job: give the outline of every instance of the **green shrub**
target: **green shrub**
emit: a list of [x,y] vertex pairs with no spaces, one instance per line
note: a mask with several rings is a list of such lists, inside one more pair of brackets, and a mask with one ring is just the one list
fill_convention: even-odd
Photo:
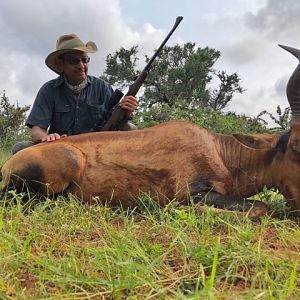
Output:
[[29,110],[30,106],[26,106],[22,107],[17,104],[10,104],[9,100],[4,91],[3,92],[0,101],[0,140],[1,148],[6,150],[11,148],[11,147],[16,141],[21,140],[28,139],[29,135],[29,131],[24,124],[26,116],[26,112]]
[[209,111],[202,109],[197,109],[193,110],[189,109],[185,109],[178,107],[171,107],[165,104],[166,105],[156,106],[141,114],[137,114],[134,119],[135,124],[140,128],[146,128],[166,121],[178,119],[183,120],[187,120],[200,125],[201,126],[216,132],[228,134],[235,132],[246,133],[263,133],[268,131],[266,125],[260,120],[255,118],[251,118],[244,115],[239,115],[232,112],[227,113],[223,113],[219,111]]

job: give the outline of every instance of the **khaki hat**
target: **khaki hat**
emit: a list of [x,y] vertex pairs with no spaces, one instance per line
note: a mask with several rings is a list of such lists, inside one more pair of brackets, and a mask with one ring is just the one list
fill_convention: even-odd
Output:
[[82,42],[76,34],[68,34],[60,37],[57,41],[56,46],[56,50],[48,55],[46,59],[45,60],[46,65],[52,70],[58,74],[60,75],[62,73],[59,66],[59,56],[64,53],[72,51],[77,50],[87,53],[93,53],[97,52],[97,47],[95,43],[91,41],[90,41],[85,44]]

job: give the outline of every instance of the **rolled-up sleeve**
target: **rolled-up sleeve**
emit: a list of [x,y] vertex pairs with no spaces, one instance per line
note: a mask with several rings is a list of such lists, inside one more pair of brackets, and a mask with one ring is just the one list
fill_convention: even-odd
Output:
[[38,126],[44,129],[46,129],[50,126],[52,117],[53,109],[53,99],[50,86],[48,86],[54,83],[48,82],[40,88],[40,89],[33,104],[32,108],[28,117],[25,124],[29,127],[31,128],[34,126]]

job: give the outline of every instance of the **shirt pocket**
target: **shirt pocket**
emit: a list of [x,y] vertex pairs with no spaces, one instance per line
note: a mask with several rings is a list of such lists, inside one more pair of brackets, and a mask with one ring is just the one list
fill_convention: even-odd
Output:
[[88,107],[92,117],[94,125],[98,125],[105,119],[106,115],[106,111],[104,107],[104,105],[100,105],[88,100],[87,103]]
[[64,105],[57,105],[55,106],[54,117],[55,122],[61,122],[63,118],[66,114],[70,112],[71,108],[70,105],[66,104]]
[[56,105],[55,108],[55,113],[59,114],[63,113],[67,113],[70,112],[71,107],[69,106],[71,105],[65,104],[63,105]]

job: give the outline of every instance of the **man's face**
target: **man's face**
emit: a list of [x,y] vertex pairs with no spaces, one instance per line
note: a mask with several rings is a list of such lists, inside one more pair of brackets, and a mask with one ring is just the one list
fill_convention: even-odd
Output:
[[75,51],[69,52],[64,54],[61,60],[62,62],[62,70],[65,75],[66,76],[69,83],[73,85],[77,85],[81,83],[86,78],[88,71],[88,66],[89,58],[85,52],[79,51]]

